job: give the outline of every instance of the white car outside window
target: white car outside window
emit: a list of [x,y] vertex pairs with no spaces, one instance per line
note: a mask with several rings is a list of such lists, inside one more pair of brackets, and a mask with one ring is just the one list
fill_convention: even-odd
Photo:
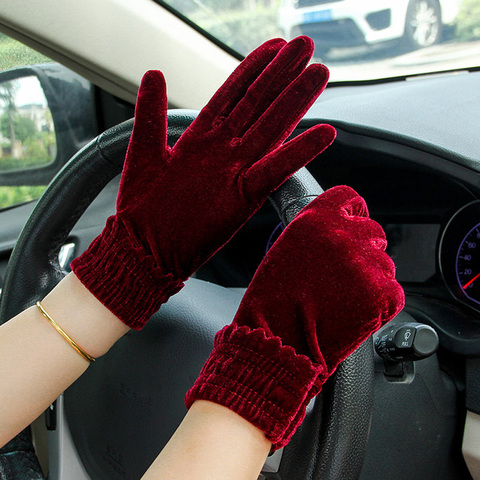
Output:
[[373,45],[394,40],[402,39],[412,48],[426,47],[439,42],[444,26],[453,22],[458,12],[460,0],[366,0],[362,1],[354,0],[286,0],[279,12],[279,25],[286,37],[291,38],[303,34],[311,36],[315,41],[318,52],[326,52],[332,48],[352,47],[364,45]]

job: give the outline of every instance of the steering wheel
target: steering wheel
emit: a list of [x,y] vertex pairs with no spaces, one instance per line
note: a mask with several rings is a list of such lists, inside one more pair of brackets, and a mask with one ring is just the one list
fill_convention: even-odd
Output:
[[[212,348],[215,333],[232,320],[242,296],[237,291],[191,277],[180,292],[169,300],[151,319],[141,332],[131,331],[115,344],[109,352],[90,366],[83,376],[66,391],[64,397],[66,414],[72,437],[82,462],[92,480],[140,478],[178,426],[186,411],[183,402],[184,394],[193,383]],[[120,173],[133,125],[133,119],[107,130],[76,154],[49,185],[24,228],[10,259],[3,290],[0,312],[0,325],[46,295],[66,275],[59,266],[58,255],[75,223],[106,184]],[[359,476],[367,444],[373,394],[373,355],[371,341],[367,342],[341,364],[313,405],[308,408],[306,419],[284,451],[278,474],[264,473],[266,478],[297,480],[356,480]],[[270,199],[284,223],[288,223],[299,210],[323,190],[306,169],[302,169],[279,188]],[[173,144],[196,117],[196,111],[174,110],[168,112],[168,144]]]

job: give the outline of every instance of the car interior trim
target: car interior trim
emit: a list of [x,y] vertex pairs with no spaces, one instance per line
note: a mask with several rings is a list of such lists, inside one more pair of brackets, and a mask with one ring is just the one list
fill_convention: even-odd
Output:
[[466,463],[473,480],[480,480],[480,453],[478,447],[480,444],[480,415],[467,410],[467,415],[465,421],[465,428],[462,446],[462,452]]
[[[139,0],[133,3],[126,0],[104,0],[100,4],[94,0],[85,0],[81,2],[46,0],[41,2],[9,3],[3,4],[0,13],[0,25],[2,31],[58,61],[124,100],[134,103],[140,79],[146,70],[161,68],[166,77],[170,79],[168,93],[171,105],[178,107],[202,108],[230,72],[238,65],[239,61],[168,11],[149,0]],[[84,36],[84,24],[74,19],[87,17],[95,27],[91,29],[92,35]],[[105,28],[104,11],[115,28]],[[59,15],[65,17],[65,22],[51,22],[50,19]],[[144,33],[132,37],[128,32],[133,30]],[[157,24],[162,24],[165,31],[158,32]],[[30,15],[33,8],[37,14]],[[156,39],[155,44],[151,42],[152,37]]]

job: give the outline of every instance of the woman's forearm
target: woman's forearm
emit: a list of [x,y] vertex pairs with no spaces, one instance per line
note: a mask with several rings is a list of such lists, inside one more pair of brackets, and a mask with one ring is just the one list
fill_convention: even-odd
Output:
[[[69,386],[88,368],[89,362],[80,356],[55,329],[41,313],[36,306],[32,306],[0,327],[0,446],[2,446],[36,418]],[[80,282],[74,275],[70,274],[41,302],[45,310],[76,343],[91,356],[95,358],[104,354],[129,329],[98,301]]]
[[241,417],[227,408],[212,402],[200,400],[193,404],[182,423],[163,450],[141,480],[175,480],[179,479],[202,480],[222,480],[226,478],[230,480],[256,480],[272,446],[263,432]]

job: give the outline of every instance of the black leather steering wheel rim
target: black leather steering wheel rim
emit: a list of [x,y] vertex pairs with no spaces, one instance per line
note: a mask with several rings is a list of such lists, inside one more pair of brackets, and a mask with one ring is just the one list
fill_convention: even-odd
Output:
[[[73,227],[88,206],[107,183],[121,172],[126,150],[133,125],[132,119],[106,131],[75,155],[57,176],[44,193],[23,230],[11,256],[5,280],[0,311],[0,325],[46,295],[65,276],[58,263],[58,254]],[[306,420],[286,449],[278,477],[290,480],[303,480],[308,478],[322,480],[353,480],[359,477],[367,442],[373,394],[373,364],[371,343],[367,342],[359,350],[345,361],[325,387],[321,399],[308,414]],[[303,206],[323,191],[306,169],[302,169],[278,189],[270,198],[284,223],[288,223]],[[185,110],[173,110],[168,113],[168,128],[169,144],[173,144],[193,120],[198,112]],[[72,405],[72,423],[84,413]],[[83,461],[89,462],[89,452],[83,452],[80,444],[79,451]],[[193,283],[190,292],[205,288],[197,282]],[[74,384],[72,391],[79,387]],[[114,358],[115,354],[105,356]]]

